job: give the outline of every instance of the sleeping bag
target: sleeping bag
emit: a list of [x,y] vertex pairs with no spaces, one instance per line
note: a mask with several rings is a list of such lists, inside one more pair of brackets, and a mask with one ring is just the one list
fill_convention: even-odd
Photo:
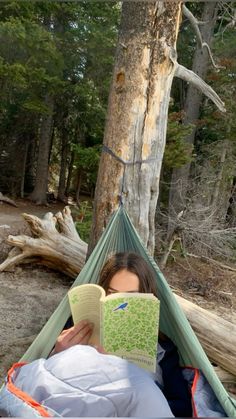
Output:
[[11,369],[4,387],[0,394],[0,415],[11,417],[51,417],[55,416],[74,417],[174,417],[162,392],[148,372],[125,360],[115,356],[100,353],[93,347],[81,345],[76,345],[47,359],[39,359],[29,364],[17,364]]

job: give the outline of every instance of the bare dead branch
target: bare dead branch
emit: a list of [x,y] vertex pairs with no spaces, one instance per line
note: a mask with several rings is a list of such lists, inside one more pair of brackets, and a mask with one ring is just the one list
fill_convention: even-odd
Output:
[[202,47],[203,49],[204,47],[207,48],[210,59],[213,67],[217,69],[225,69],[225,67],[217,64],[215,63],[211,50],[209,46],[206,42],[203,42]]
[[161,259],[159,263],[160,268],[163,269],[165,268],[168,258],[173,248],[174,244],[179,238],[176,234],[173,234],[173,235],[170,240],[168,246]]
[[15,207],[17,207],[17,204],[11,199],[5,196],[0,192],[0,202],[4,202]]
[[202,35],[199,29],[199,24],[205,24],[208,22],[199,22],[196,18],[191,12],[184,4],[182,9],[183,13],[187,18],[190,22],[195,32],[198,44],[201,49],[206,48],[208,52],[213,68],[220,69],[224,68],[224,67],[217,65],[214,60],[210,47],[207,42],[204,41],[202,37]]
[[201,255],[201,256],[190,253],[186,253],[186,257],[187,256],[199,259],[203,259],[208,261],[220,267],[225,270],[225,269],[234,272],[236,272],[236,268],[234,268],[228,265],[226,265],[220,262],[206,256]]
[[[183,13],[186,18],[188,19],[192,26],[195,32],[199,46],[202,48],[203,46],[203,42],[201,33],[199,29],[199,22],[197,19],[188,8],[184,5],[183,4],[182,11]],[[205,24],[207,22],[201,22],[201,24]]]
[[225,104],[224,103],[213,89],[204,81],[196,74],[192,71],[177,63],[176,62],[175,71],[175,77],[177,77],[193,85],[200,91],[205,95],[212,100],[221,112],[226,112]]

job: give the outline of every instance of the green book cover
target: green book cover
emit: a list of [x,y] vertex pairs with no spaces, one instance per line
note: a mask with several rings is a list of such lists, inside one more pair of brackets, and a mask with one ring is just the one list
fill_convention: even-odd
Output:
[[157,345],[158,333],[160,302],[153,294],[135,293],[117,293],[106,296],[102,287],[92,284],[85,284],[71,289],[68,294],[73,320],[75,324],[82,320],[86,319],[94,323],[94,331],[89,343],[94,344],[98,343],[102,345],[107,352],[124,358],[149,371],[155,372],[156,368]]

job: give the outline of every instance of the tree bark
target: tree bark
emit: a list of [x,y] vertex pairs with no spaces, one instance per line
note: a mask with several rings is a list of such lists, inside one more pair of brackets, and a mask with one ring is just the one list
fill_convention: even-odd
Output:
[[[165,144],[170,91],[174,72],[174,65],[170,58],[171,49],[175,49],[181,13],[181,6],[180,1],[136,2],[123,2],[121,25],[118,42],[117,54],[109,100],[108,112],[104,137],[104,145],[113,151],[114,156],[104,151],[101,157],[95,195],[95,204],[92,231],[89,252],[91,252],[110,216],[119,205],[121,194],[125,206],[144,243],[152,254],[154,250],[154,220],[159,188],[159,178]],[[116,159],[114,154],[130,164],[126,165]]]
[[68,169],[68,173],[66,181],[66,184],[65,195],[68,197],[70,190],[71,183],[73,174],[73,168],[75,157],[75,152],[73,151],[71,151],[70,161]]
[[61,163],[59,181],[58,191],[58,195],[57,197],[59,201],[65,202],[66,200],[66,175],[67,167],[68,147],[68,139],[66,130],[62,130],[61,145]]
[[75,196],[75,200],[78,207],[79,207],[80,203],[80,194],[82,179],[83,173],[81,169],[77,169],[77,180]]
[[29,140],[30,139],[26,138],[23,151],[22,167],[21,179],[20,186],[20,197],[23,198],[24,198],[24,192],[25,178],[26,170],[27,158],[29,146]]
[[32,192],[35,182],[35,176],[36,156],[37,140],[35,134],[30,138],[29,142],[29,146],[27,160],[26,166],[25,181],[25,189],[27,194]]
[[227,123],[225,139],[221,142],[220,159],[218,166],[216,175],[215,180],[214,188],[211,199],[211,205],[213,209],[218,209],[214,211],[219,220],[227,220],[229,212],[230,202],[231,200],[233,204],[233,198],[232,194],[234,193],[233,182],[235,171],[234,156],[232,145],[231,136],[231,132],[233,124],[232,117],[230,114],[228,119],[227,117]]
[[214,369],[218,377],[224,386],[230,396],[234,399],[235,399],[236,391],[236,376],[226,371],[222,368],[218,366],[219,367],[214,367]]
[[48,114],[43,117],[41,123],[38,155],[37,164],[36,177],[34,189],[28,198],[30,199],[38,204],[47,204],[47,200],[48,176],[48,170],[50,150],[51,144],[52,126],[53,120],[54,98],[49,94],[47,94],[45,101],[48,108]]
[[[169,215],[168,238],[170,238],[173,233],[175,223],[177,215],[185,208],[186,202],[186,198],[190,168],[190,162],[179,168],[174,168],[172,174],[171,184],[169,196]],[[200,108],[202,101],[202,93],[189,83],[184,109],[185,115],[183,123],[187,125],[196,123],[199,117]],[[217,14],[218,2],[205,2],[201,20],[201,21],[206,23],[201,25],[200,29],[203,41],[210,45],[211,43],[213,32]],[[209,54],[207,49],[203,48],[199,45],[195,51],[192,68],[193,72],[203,79],[205,79],[207,72],[209,60]],[[190,133],[185,139],[186,143],[193,146],[196,132],[196,124]]]
[[[218,204],[219,206],[220,196],[222,192],[221,189],[222,179],[223,181],[224,168],[226,161],[227,150],[227,146],[228,140],[227,140],[223,142],[222,147],[220,159],[220,163],[218,167],[218,172],[216,175],[216,179],[214,188],[213,193],[211,199],[211,204],[213,208],[216,208]],[[228,205],[223,206],[226,207],[223,209],[227,210],[228,206]],[[224,214],[224,216],[226,212],[225,210]]]

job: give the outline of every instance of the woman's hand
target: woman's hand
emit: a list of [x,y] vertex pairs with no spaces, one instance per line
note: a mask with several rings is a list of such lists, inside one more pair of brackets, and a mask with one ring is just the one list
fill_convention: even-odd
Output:
[[87,345],[92,334],[93,330],[93,324],[90,322],[86,320],[82,320],[77,324],[69,329],[63,330],[57,339],[53,352],[53,354],[63,351],[68,348],[77,344],[80,344]]
[[108,354],[105,350],[101,345],[92,345],[90,346],[94,347],[97,351],[98,352],[102,354]]

